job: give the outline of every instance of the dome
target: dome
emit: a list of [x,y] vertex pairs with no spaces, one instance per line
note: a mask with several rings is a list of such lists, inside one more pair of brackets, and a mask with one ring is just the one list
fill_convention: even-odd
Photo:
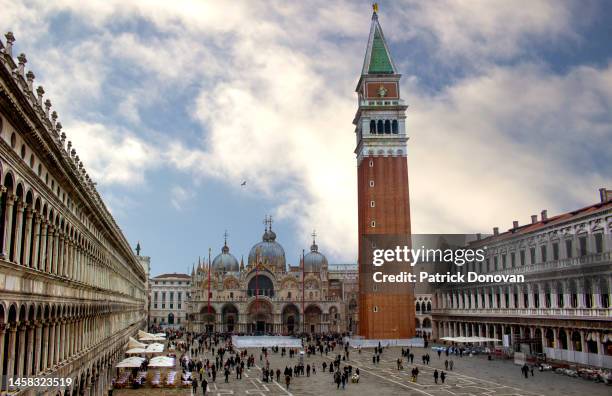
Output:
[[215,271],[226,272],[239,272],[239,264],[237,260],[229,251],[229,247],[225,244],[222,249],[222,252],[214,258],[212,262],[212,266]]
[[320,272],[323,268],[329,266],[326,258],[323,254],[318,251],[318,245],[313,241],[310,252],[304,256],[304,272]]
[[277,271],[286,271],[286,262],[284,249],[279,243],[275,241],[276,235],[271,229],[266,229],[262,237],[262,241],[254,245],[251,249],[248,258],[248,264],[254,266],[257,261],[257,257],[259,254],[259,261],[265,264],[272,264]]

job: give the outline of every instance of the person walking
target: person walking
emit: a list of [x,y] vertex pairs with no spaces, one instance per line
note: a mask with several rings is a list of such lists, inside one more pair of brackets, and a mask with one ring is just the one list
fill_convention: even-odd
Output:
[[285,376],[286,389],[289,389],[291,380],[291,377],[288,375]]
[[437,385],[438,381],[439,374],[437,370],[438,369],[436,369],[433,374],[434,380]]
[[203,392],[203,395],[206,396],[207,387],[208,383],[206,379],[203,379],[201,383],[202,388]]
[[442,384],[444,384],[446,376],[445,372],[443,370],[440,375],[440,377]]
[[451,372],[453,370],[454,362],[452,359],[449,362],[449,368]]
[[198,383],[196,378],[193,378],[192,383],[192,387],[193,395],[196,395],[197,393],[197,391]]
[[445,366],[445,370],[448,370],[449,363],[448,360],[445,360],[444,364]]

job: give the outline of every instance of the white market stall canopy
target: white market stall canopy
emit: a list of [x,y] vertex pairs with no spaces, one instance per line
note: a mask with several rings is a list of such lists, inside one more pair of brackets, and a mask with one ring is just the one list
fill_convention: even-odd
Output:
[[159,356],[151,359],[148,364],[148,367],[155,368],[171,367],[175,367],[175,362],[174,358],[172,358],[165,356]]
[[475,337],[442,337],[441,340],[459,343],[470,343],[491,342],[501,342],[501,340],[500,339],[485,337],[479,337],[473,336]]
[[158,335],[161,333],[155,334],[147,333],[143,331],[139,330],[138,333],[138,337],[140,341],[165,341],[165,335]]
[[146,351],[146,349],[144,348],[133,348],[126,351],[126,354],[130,355],[137,354],[145,353]]
[[148,345],[144,351],[144,353],[162,353],[164,350],[164,345],[160,343],[153,343],[149,345]]
[[145,359],[144,358],[136,357],[129,357],[120,362],[116,367],[119,368],[137,368],[141,366]]
[[139,342],[135,339],[133,337],[129,337],[129,340],[127,346],[128,349],[139,348],[145,348],[146,346],[146,344]]

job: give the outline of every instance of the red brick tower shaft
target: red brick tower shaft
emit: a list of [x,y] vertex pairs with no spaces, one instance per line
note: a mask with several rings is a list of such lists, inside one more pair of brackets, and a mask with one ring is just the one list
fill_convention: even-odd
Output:
[[397,73],[375,11],[373,15],[367,49],[361,76],[356,90],[359,99],[358,108],[354,121],[357,138],[358,185],[359,279],[360,292],[359,303],[359,334],[369,339],[392,338],[410,338],[416,336],[413,286],[407,283],[391,284],[374,283],[372,277],[374,271],[392,274],[409,270],[409,265],[389,264],[376,268],[372,264],[372,249],[400,245],[410,245],[411,234],[407,158],[407,137],[405,127],[405,113],[407,108],[400,96],[399,82],[401,75]]

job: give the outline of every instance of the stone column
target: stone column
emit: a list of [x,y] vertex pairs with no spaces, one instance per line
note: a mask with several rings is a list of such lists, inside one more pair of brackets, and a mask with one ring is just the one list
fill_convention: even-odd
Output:
[[50,222],[47,227],[46,239],[45,260],[45,268],[48,273],[53,273],[53,244],[54,238],[55,228]]
[[42,341],[43,343],[42,336],[42,324],[39,322],[35,322],[36,341],[34,351],[34,370],[33,374],[39,373],[41,369],[41,363]]
[[33,211],[30,206],[26,208],[26,219],[25,230],[24,253],[24,260],[23,265],[31,267],[33,266],[31,260],[31,253],[30,249],[32,241],[32,227]]
[[60,275],[59,250],[59,243],[60,229],[56,227],[55,229],[53,241],[53,269],[52,273],[56,275]]
[[595,282],[598,280],[594,278],[594,282],[592,282],[593,291],[592,289],[593,301],[592,308],[597,309],[598,309],[602,308],[601,299],[602,290],[601,292],[601,286],[599,282]]
[[6,208],[4,228],[4,239],[2,248],[3,250],[2,254],[6,260],[10,260],[10,249],[12,230],[13,207],[16,196],[10,192],[6,197]]
[[39,261],[40,237],[41,232],[42,234],[41,227],[41,216],[35,212],[34,215],[34,235],[32,252],[31,263],[33,268],[40,269],[38,259]]
[[13,377],[15,372],[15,367],[16,345],[16,339],[17,323],[11,325],[9,329],[9,334],[8,347],[6,353],[8,358],[7,367],[7,371],[6,373],[7,377]]
[[22,200],[18,200],[16,208],[17,208],[16,214],[15,229],[15,237],[13,241],[13,250],[14,254],[13,261],[18,264],[22,264],[21,259],[21,248],[22,236],[23,218],[23,214],[25,206]]
[[583,279],[579,279],[576,281],[577,287],[577,297],[578,301],[577,308],[581,309],[586,308],[585,293],[585,287],[586,283]]
[[25,345],[26,327],[26,323],[24,323],[19,326],[19,344],[18,346],[19,350],[18,354],[19,358],[17,370],[17,376],[21,378],[24,374],[24,363],[28,360],[24,358],[25,356]]
[[60,346],[61,353],[60,356],[62,360],[62,361],[66,359],[67,355],[67,346],[69,342],[66,330],[67,322],[65,318],[61,320],[61,334],[62,338]]
[[47,323],[43,323],[43,339],[41,347],[42,349],[42,354],[41,371],[45,371],[49,366],[48,364],[49,358],[48,360],[49,345],[50,329],[49,322],[45,322]]
[[55,321],[53,318],[49,323],[50,330],[49,333],[49,341],[48,348],[49,346],[48,359],[48,367],[53,367],[55,364],[55,346],[57,342],[56,337]]
[[55,331],[54,360],[54,364],[59,364],[61,360],[60,351],[60,346],[63,340],[61,338],[61,318],[57,318],[55,322]]
[[567,281],[563,281],[564,289],[564,302],[563,300],[564,306],[561,308],[570,308],[572,303],[571,302],[571,296],[572,294],[570,288],[571,285],[569,281],[565,280]]
[[[4,348],[5,340],[6,324],[1,322],[0,327],[0,374],[1,376],[3,370],[5,357]],[[1,377],[0,380],[0,395],[3,388],[2,386],[4,382],[4,381]]]
[[70,260],[69,240],[69,236],[66,232],[64,235],[64,245],[63,243],[64,248],[63,253],[64,251],[64,276],[68,278],[70,277],[70,263],[69,258]]
[[28,337],[28,342],[26,346],[26,366],[24,372],[25,376],[31,376],[32,372],[32,365],[34,356],[34,342],[35,344],[34,335],[34,323],[28,323],[26,329]]
[[[596,334],[597,354],[601,356],[605,355],[605,353],[603,349],[602,338],[602,334],[601,332],[597,332]],[[2,339],[1,335],[0,334],[0,339]],[[1,358],[0,361],[1,363]]]
[[64,275],[64,234],[63,230],[60,229],[58,233],[57,240],[57,275],[63,277]]
[[74,279],[76,278],[75,273],[74,252],[74,243],[72,238],[71,237],[68,241],[68,258],[69,278]]
[[48,272],[47,261],[47,251],[48,229],[48,223],[46,219],[42,218],[41,220],[40,243],[39,247],[40,251],[38,259],[39,261],[38,267],[40,271]]

